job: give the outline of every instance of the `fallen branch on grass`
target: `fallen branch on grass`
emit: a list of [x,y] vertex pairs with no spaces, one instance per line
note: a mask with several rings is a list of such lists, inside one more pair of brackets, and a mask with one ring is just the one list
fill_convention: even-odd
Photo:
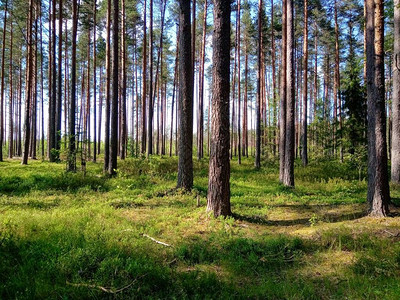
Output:
[[172,247],[171,245],[157,240],[150,236],[146,234],[143,234],[143,236],[148,238],[156,243],[160,244],[167,247]]
[[129,284],[121,288],[117,289],[111,288],[107,288],[105,287],[92,284],[78,283],[71,283],[67,281],[66,284],[71,286],[80,287],[85,287],[94,289],[98,289],[106,293],[112,294],[116,294],[121,292],[129,288],[140,278],[144,277],[146,274],[144,275],[139,277],[135,279]]

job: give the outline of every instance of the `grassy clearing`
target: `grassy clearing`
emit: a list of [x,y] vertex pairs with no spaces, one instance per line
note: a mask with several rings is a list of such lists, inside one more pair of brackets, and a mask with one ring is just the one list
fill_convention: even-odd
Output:
[[[296,190],[285,189],[278,182],[278,169],[276,164],[266,161],[261,171],[255,171],[249,159],[239,166],[233,161],[231,182],[233,219],[212,219],[205,212],[207,181],[207,161],[195,162],[195,188],[191,194],[175,191],[177,160],[155,158],[148,161],[129,159],[121,163],[117,179],[107,179],[102,176],[102,164],[88,163],[86,175],[64,173],[65,165],[32,161],[29,166],[20,166],[18,161],[6,161],[0,165],[0,298],[37,299],[117,298],[230,299],[238,298],[287,299],[397,299],[400,294],[400,218],[395,208],[393,217],[382,220],[365,217],[366,182],[358,181],[359,172],[348,163],[324,162],[296,168]],[[392,186],[392,196],[395,203],[400,203],[400,186]],[[143,234],[172,245],[167,247],[153,241]],[[197,207],[197,197],[200,197],[201,207]]]

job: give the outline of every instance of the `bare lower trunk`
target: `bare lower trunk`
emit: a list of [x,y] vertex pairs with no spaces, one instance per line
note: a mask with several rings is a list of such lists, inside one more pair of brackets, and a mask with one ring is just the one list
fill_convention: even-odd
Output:
[[220,0],[214,0],[214,23],[213,46],[213,89],[212,112],[211,130],[210,153],[209,176],[207,210],[213,212],[214,216],[227,216],[231,214],[230,199],[230,173],[229,150],[230,131],[229,128],[229,95],[230,51],[230,1]]
[[193,74],[191,43],[191,33],[190,10],[190,2],[185,0],[179,0],[180,24],[180,39],[179,43],[180,47],[179,56],[179,87],[179,118],[180,128],[179,139],[178,182],[177,187],[189,190],[193,187],[193,163],[192,159],[193,145]]

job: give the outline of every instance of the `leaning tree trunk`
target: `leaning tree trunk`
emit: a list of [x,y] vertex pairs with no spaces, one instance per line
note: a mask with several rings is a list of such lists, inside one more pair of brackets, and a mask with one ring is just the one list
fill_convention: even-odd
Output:
[[230,134],[229,123],[229,109],[230,87],[229,79],[230,67],[230,0],[214,0],[214,23],[213,46],[213,88],[212,111],[210,151],[209,177],[208,192],[207,210],[213,212],[214,216],[227,216],[231,214],[230,197],[230,172],[229,149]]
[[396,183],[400,184],[400,0],[394,0],[394,48],[393,71],[393,87],[392,110],[392,128],[391,151],[391,180]]
[[190,190],[193,185],[193,163],[192,159],[193,147],[193,78],[192,74],[193,70],[192,62],[191,43],[190,1],[184,0],[179,0],[179,11],[180,21],[179,25],[180,35],[179,46],[180,50],[179,57],[179,120],[180,124],[179,145],[178,176],[178,187]]

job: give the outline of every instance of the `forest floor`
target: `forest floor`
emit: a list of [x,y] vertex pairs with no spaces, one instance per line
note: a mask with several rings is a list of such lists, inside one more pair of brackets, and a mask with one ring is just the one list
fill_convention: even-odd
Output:
[[[145,298],[202,299],[398,299],[400,294],[400,209],[392,208],[393,214],[384,220],[366,217],[366,181],[358,181],[358,171],[350,163],[328,162],[313,163],[306,168],[296,165],[296,189],[287,189],[278,183],[278,164],[265,161],[261,170],[255,171],[251,160],[246,160],[239,166],[236,161],[232,161],[231,194],[233,217],[225,219],[214,219],[205,212],[208,167],[207,160],[195,163],[195,180],[193,193],[188,194],[175,190],[176,180],[177,160],[169,158],[154,158],[150,160],[130,159],[120,162],[118,176],[111,180],[102,176],[102,163],[87,163],[87,173],[65,174],[65,163],[54,164],[31,160],[28,166],[21,166],[19,160],[7,160],[0,164],[0,299],[27,299]],[[400,204],[400,186],[390,186],[393,203]]]

